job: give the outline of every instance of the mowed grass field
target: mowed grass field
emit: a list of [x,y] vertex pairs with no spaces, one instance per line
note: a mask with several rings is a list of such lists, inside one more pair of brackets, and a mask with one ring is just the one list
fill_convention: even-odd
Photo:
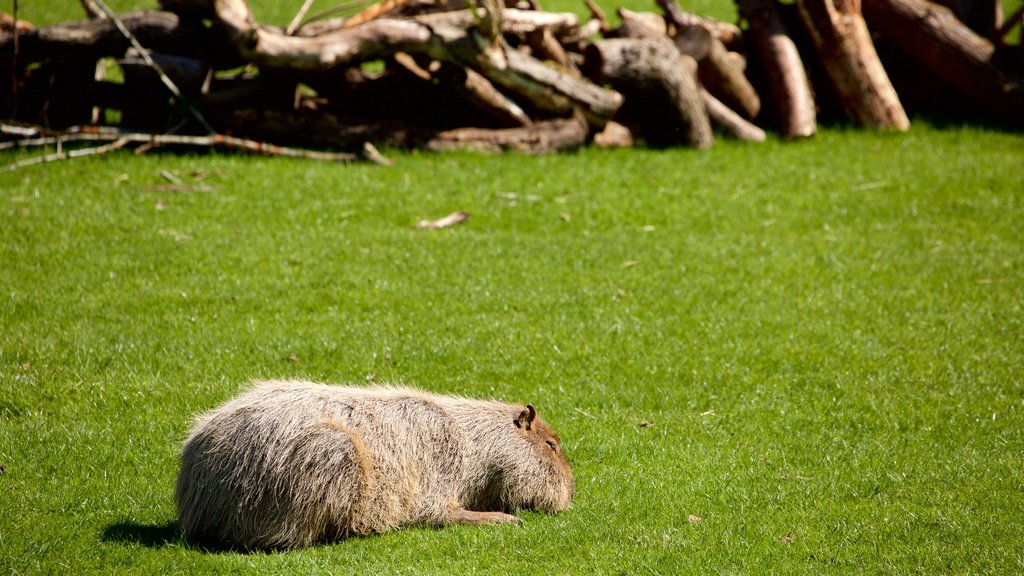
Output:
[[[201,573],[288,571],[334,573],[752,573],[1016,573],[1023,570],[1024,454],[1022,194],[1015,167],[1024,159],[1021,137],[969,129],[937,131],[918,126],[906,136],[829,131],[808,142],[752,146],[723,141],[711,151],[589,151],[552,157],[399,154],[396,167],[344,166],[237,156],[110,155],[0,175],[0,297],[0,567],[4,572]],[[304,377],[333,382],[400,382],[440,392],[532,402],[560,431],[579,482],[574,507],[557,517],[526,513],[524,526],[409,530],[293,552],[269,554],[210,553],[186,545],[174,524],[173,490],[178,450],[191,418],[244,388],[251,378]],[[471,213],[466,224],[447,230],[418,230],[415,223],[457,210]],[[167,191],[161,169],[197,186],[190,192]]]
[[[341,165],[232,155],[115,154],[0,174],[0,573],[203,574],[233,573],[402,574],[499,573],[574,574],[1016,574],[1024,572],[1024,229],[1024,136],[974,128],[935,129],[920,121],[905,135],[827,129],[810,141],[751,145],[721,139],[711,151],[592,150],[546,157],[392,153],[396,166]],[[253,379],[281,377],[344,383],[402,383],[440,392],[532,403],[559,431],[579,483],[573,507],[556,517],[524,512],[525,525],[405,530],[289,552],[211,552],[192,546],[179,533],[173,499],[179,447],[193,417],[241,391]],[[470,213],[468,222],[446,230],[419,230],[415,223],[459,210]],[[27,154],[2,152],[3,166]],[[162,170],[187,184],[170,188]]]

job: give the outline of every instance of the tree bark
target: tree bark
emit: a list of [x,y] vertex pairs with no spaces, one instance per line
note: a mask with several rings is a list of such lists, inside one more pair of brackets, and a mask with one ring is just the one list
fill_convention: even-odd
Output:
[[752,50],[758,54],[767,76],[778,118],[781,137],[789,139],[813,136],[816,131],[816,107],[811,85],[795,43],[789,35],[778,8],[777,0],[738,0],[739,11],[749,24],[747,35]]
[[528,115],[515,103],[499,91],[484,77],[471,69],[452,65],[444,65],[439,72],[439,76],[443,81],[447,82],[472,105],[484,112],[506,127],[529,126],[532,122]]
[[[529,11],[509,8],[502,11],[501,28],[503,32],[522,35],[541,29],[549,30],[557,37],[572,36],[578,34],[580,24],[578,15],[571,13],[562,13]],[[473,14],[468,10],[445,12],[413,16],[413,20],[430,26],[445,25],[463,28],[467,28],[474,24]]]
[[[27,30],[21,29],[18,36],[19,61],[28,63],[50,58],[71,55],[78,59],[96,59],[108,56],[122,56],[130,46],[129,42],[117,29],[112,21],[105,19],[92,19],[64,23]],[[207,58],[219,52],[210,33],[197,22],[181,19],[174,13],[158,11],[137,11],[119,16],[126,28],[146,47],[156,52],[196,58]],[[14,43],[13,32],[0,30],[0,57],[9,62]]]
[[748,118],[755,118],[760,111],[761,104],[759,96],[745,76],[742,63],[730,57],[729,52],[712,27],[704,20],[694,15],[683,12],[675,0],[658,0],[668,21],[676,28],[676,37],[690,37],[692,42],[702,45],[702,55],[690,54],[698,61],[698,73],[701,83],[714,95],[735,110],[741,112]]
[[700,89],[701,99],[708,113],[710,119],[714,124],[727,131],[737,138],[745,141],[756,142],[763,142],[766,138],[765,132],[760,128],[749,122],[716,98],[706,90]]
[[909,128],[909,120],[875,50],[866,24],[860,10],[860,0],[797,0],[799,11],[817,49],[824,66],[847,114],[859,125],[870,128],[905,130]]
[[674,45],[666,38],[662,41],[656,38],[628,39],[623,38],[598,41],[590,45],[585,52],[585,68],[590,76],[601,82],[608,82],[615,86],[657,93],[675,114],[670,118],[651,117],[650,122],[660,124],[668,123],[679,128],[679,140],[700,149],[712,146],[714,139],[708,116],[700,97],[691,70],[695,65],[689,57],[678,53]]
[[976,34],[956,18],[949,9],[919,0],[865,0],[865,11],[872,24],[911,57],[919,62],[935,75],[961,91],[976,102],[1017,125],[1024,125],[1024,74],[998,66],[995,46],[989,41]]
[[472,150],[486,152],[512,151],[529,154],[542,154],[579,148],[585,143],[588,132],[586,120],[575,117],[570,119],[560,119],[538,122],[526,127],[501,129],[463,128],[440,132],[426,144],[427,148],[435,151],[458,150]]
[[309,38],[290,36],[255,24],[245,0],[216,0],[217,15],[242,54],[250,61],[259,65],[304,70],[320,70],[372,60],[400,51],[418,54],[472,68],[496,84],[527,99],[540,109],[564,116],[578,106],[583,108],[595,124],[600,124],[602,118],[610,118],[622,104],[621,95],[597,86],[585,79],[561,72],[511,48],[501,40],[495,45],[473,30],[464,30],[447,26],[430,26],[409,20],[377,19],[356,27]]

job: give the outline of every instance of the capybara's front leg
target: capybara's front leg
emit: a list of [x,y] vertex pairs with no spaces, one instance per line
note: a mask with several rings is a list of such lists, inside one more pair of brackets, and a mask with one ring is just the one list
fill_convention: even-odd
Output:
[[446,523],[452,523],[476,525],[497,524],[510,523],[517,524],[521,524],[522,520],[518,517],[513,515],[501,512],[486,512],[466,510],[460,507],[453,507],[448,513],[445,519]]

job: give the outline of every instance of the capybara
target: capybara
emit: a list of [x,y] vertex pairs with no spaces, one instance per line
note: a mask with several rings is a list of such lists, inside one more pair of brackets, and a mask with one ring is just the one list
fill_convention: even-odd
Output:
[[437,395],[405,387],[343,387],[300,381],[259,382],[250,390],[197,419],[183,447],[176,497],[180,523],[188,538],[204,545],[249,548],[293,548],[350,536],[380,532],[406,525],[438,526],[452,523],[485,524],[520,521],[512,513],[521,508],[556,513],[569,507],[576,483],[556,434],[531,406]]

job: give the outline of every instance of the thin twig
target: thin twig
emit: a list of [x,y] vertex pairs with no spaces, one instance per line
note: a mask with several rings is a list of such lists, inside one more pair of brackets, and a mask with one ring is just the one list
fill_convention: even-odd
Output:
[[312,15],[296,29],[296,31],[300,30],[305,26],[313,22],[327,18],[356,7],[367,5],[367,0],[352,0],[341,4]]
[[166,74],[159,65],[151,57],[148,50],[144,48],[141,44],[111,9],[105,4],[104,0],[92,0],[96,5],[115,25],[121,33],[141,55],[146,64],[159,75],[163,83],[178,100],[184,103],[201,126],[210,134],[214,134],[215,130],[210,126],[198,109],[186,99],[176,85]]
[[[7,166],[0,170],[11,172],[23,167],[91,155],[103,154],[121,148],[130,143],[139,143],[149,147],[166,146],[189,146],[223,148],[273,156],[300,158],[322,161],[343,162],[354,162],[361,158],[379,164],[389,164],[388,160],[372,149],[370,153],[364,152],[362,156],[350,153],[327,152],[279,146],[263,142],[217,134],[198,136],[118,132],[103,132],[101,133],[79,133],[53,137],[32,139],[34,145],[55,143],[61,148],[58,152],[30,158]],[[112,144],[107,144],[91,148],[63,151],[63,145],[69,140],[113,140]]]
[[305,0],[301,8],[286,28],[285,33],[286,35],[291,36],[296,32],[309,9],[312,5],[314,0]]
[[0,171],[12,172],[24,167],[86,156],[104,154],[123,147],[133,140],[128,137],[122,137],[110,143],[95,147],[73,150],[65,152],[61,149],[56,153],[44,155],[26,159],[12,164],[0,169]]
[[585,0],[585,3],[594,18],[600,22],[602,32],[606,32],[610,29],[606,15],[599,5],[593,0]]
[[107,16],[99,8],[93,0],[80,0],[83,9],[90,19],[107,19]]
[[345,29],[351,28],[380,17],[408,4],[410,0],[384,0],[380,2],[369,6],[360,12],[346,19],[341,26]]
[[54,145],[60,143],[88,141],[111,141],[117,137],[112,137],[108,134],[98,133],[77,133],[58,136],[49,136],[29,138],[15,141],[4,142],[0,142],[0,150],[16,148],[25,148],[41,146]]

